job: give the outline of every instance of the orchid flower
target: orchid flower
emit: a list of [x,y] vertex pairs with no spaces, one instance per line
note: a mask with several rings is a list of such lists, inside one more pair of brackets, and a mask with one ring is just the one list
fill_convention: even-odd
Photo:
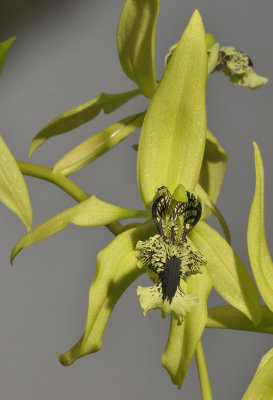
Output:
[[137,169],[139,189],[146,210],[136,210],[121,208],[102,201],[93,196],[66,210],[40,225],[24,236],[13,249],[12,259],[24,248],[63,229],[70,223],[83,226],[90,226],[110,224],[122,219],[144,217],[145,222],[128,226],[98,254],[96,274],[90,289],[86,327],[82,338],[66,353],[58,356],[62,365],[70,365],[77,359],[100,349],[104,330],[112,311],[119,298],[129,285],[143,273],[149,273],[155,284],[149,288],[138,287],[137,291],[145,314],[148,309],[160,309],[163,317],[171,313],[169,339],[162,357],[162,363],[169,373],[174,384],[181,387],[188,368],[201,337],[207,321],[207,299],[212,287],[229,303],[244,314],[254,326],[260,322],[261,312],[258,294],[254,284],[244,265],[225,239],[202,220],[202,191],[198,182],[204,155],[207,134],[206,119],[205,91],[207,75],[207,53],[204,27],[199,13],[196,9],[175,51],[153,96],[145,116],[139,144]]

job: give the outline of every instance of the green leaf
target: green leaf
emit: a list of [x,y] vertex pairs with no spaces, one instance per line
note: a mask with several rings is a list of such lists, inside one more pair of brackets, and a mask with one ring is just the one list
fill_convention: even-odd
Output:
[[154,47],[156,23],[159,10],[159,0],[126,0],[120,16],[117,31],[117,44],[120,62],[124,71],[130,79],[137,83],[142,93],[147,97],[152,97],[157,87],[154,62]]
[[137,210],[122,208],[105,202],[93,196],[74,206],[69,208],[53,217],[38,226],[22,238],[15,246],[12,251],[11,258],[11,264],[15,257],[23,248],[34,244],[41,240],[54,234],[64,229],[71,223],[80,226],[91,226],[106,225],[122,219],[135,218],[145,218],[147,215],[146,211]]
[[27,187],[22,174],[18,166],[16,161],[7,146],[2,137],[0,135],[0,200],[22,220],[28,231],[31,230],[32,222],[32,211],[31,204],[28,192]]
[[192,294],[198,297],[199,301],[195,307],[188,313],[184,322],[180,325],[177,324],[177,320],[171,317],[170,330],[167,345],[162,356],[162,364],[164,368],[166,368],[174,384],[181,388],[187,371],[193,357],[197,345],[201,337],[206,324],[207,314],[207,299],[211,289],[211,281],[206,269],[202,274],[192,275],[188,283],[187,290],[187,294]]
[[268,248],[265,234],[264,215],[264,170],[262,157],[258,146],[255,142],[253,143],[254,151],[256,174],[256,184],[254,196],[249,216],[247,236],[248,251],[250,262],[255,280],[261,295],[268,307],[273,311],[273,265]]
[[273,381],[272,377],[273,365],[273,347],[263,356],[255,374],[242,399],[243,400],[272,400],[273,396]]
[[229,228],[224,218],[221,213],[216,206],[211,200],[207,193],[204,190],[198,183],[195,190],[201,199],[203,203],[202,208],[202,219],[203,221],[206,217],[206,209],[208,208],[216,217],[220,223],[226,238],[227,242],[230,244],[231,239],[230,234]]
[[1,73],[6,57],[9,50],[14,41],[15,41],[16,37],[14,36],[9,39],[5,41],[0,43],[0,73]]
[[271,310],[266,306],[261,306],[261,311],[262,317],[260,322],[258,325],[254,326],[252,322],[241,312],[235,308],[231,306],[220,306],[208,310],[208,314],[206,326],[208,328],[230,329],[237,330],[243,330],[257,332],[273,334],[273,314]]
[[163,185],[167,186],[172,193],[181,182],[188,191],[193,191],[198,179],[203,157],[206,137],[206,121],[205,88],[207,73],[207,57],[205,39],[205,34],[200,14],[196,9],[174,53],[165,70],[161,81],[156,92],[151,101],[146,114],[140,138],[138,156],[138,179],[140,191],[143,201],[146,206],[150,204],[153,198],[156,188]]
[[120,234],[102,250],[98,253],[96,273],[94,280],[90,288],[89,297],[89,302],[85,332],[81,339],[67,352],[61,355],[57,354],[60,362],[64,365],[70,365],[77,359],[91,353],[98,351],[102,344],[102,337],[106,324],[115,305],[121,295],[133,281],[145,271],[137,267],[135,253],[135,246],[139,239],[144,240],[154,233],[154,228],[150,222],[126,231]]
[[114,147],[142,125],[145,113],[143,112],[126,118],[111,125],[84,141],[62,157],[55,165],[52,172],[59,172],[67,176],[87,165]]
[[130,91],[118,94],[111,94],[103,93],[96,97],[82,104],[59,115],[46,125],[33,139],[29,151],[29,158],[33,153],[33,152],[47,140],[52,137],[60,134],[68,132],[89,121],[96,117],[102,109],[106,113],[110,113],[120,107],[128,101],[139,94],[139,89]]
[[[207,134],[204,155],[201,169],[199,177],[199,183],[208,195],[212,202],[216,204],[220,191],[225,174],[226,170],[228,156],[218,141],[211,132],[207,129]],[[205,207],[203,211],[203,218],[206,219],[210,214],[211,210]]]
[[199,222],[195,228],[188,234],[196,247],[207,261],[207,268],[211,278],[213,286],[218,293],[228,302],[247,316],[255,325],[259,324],[261,317],[260,303],[258,293],[254,284],[246,268],[235,252],[220,234],[204,222]]

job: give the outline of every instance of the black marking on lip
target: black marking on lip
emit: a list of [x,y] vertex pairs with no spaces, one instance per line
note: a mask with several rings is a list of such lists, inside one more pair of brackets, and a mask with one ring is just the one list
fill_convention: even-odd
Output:
[[180,271],[181,261],[178,257],[173,256],[168,259],[167,260],[163,271],[159,274],[162,284],[162,295],[163,301],[166,299],[171,303],[174,296],[179,286],[180,280]]

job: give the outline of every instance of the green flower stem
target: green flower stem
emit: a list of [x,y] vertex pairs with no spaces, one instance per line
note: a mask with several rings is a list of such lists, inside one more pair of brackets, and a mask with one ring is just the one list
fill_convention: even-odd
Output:
[[196,350],[196,361],[198,369],[198,373],[200,382],[202,396],[203,400],[213,400],[208,373],[205,359],[202,345],[201,340],[200,340],[197,345]]
[[[86,193],[68,178],[59,173],[53,173],[52,168],[43,166],[36,164],[31,163],[22,161],[17,161],[18,166],[23,174],[45,180],[50,182],[56,185],[63,190],[75,200],[78,202],[80,202],[88,198],[90,196]],[[123,227],[119,222],[114,222],[105,226],[115,235],[118,235],[121,231]]]

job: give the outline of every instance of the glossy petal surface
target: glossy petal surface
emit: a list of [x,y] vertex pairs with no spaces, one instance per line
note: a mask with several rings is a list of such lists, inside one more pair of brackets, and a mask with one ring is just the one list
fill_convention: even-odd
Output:
[[15,257],[22,249],[35,243],[64,229],[71,223],[80,226],[92,226],[105,225],[122,219],[133,218],[142,218],[146,216],[146,212],[144,211],[122,208],[105,202],[93,196],[89,197],[89,198],[74,206],[69,208],[53,217],[38,226],[22,238],[14,247],[11,256],[11,263]]
[[127,287],[139,276],[146,271],[137,267],[134,249],[139,239],[145,239],[155,231],[150,222],[132,229],[130,229],[120,234],[98,254],[97,261],[96,274],[91,286],[89,294],[89,302],[85,332],[82,338],[67,352],[61,355],[58,354],[58,358],[63,365],[70,365],[77,359],[91,353],[98,351],[102,344],[102,337],[106,324],[115,305],[119,298]]
[[68,132],[89,121],[96,117],[102,109],[105,113],[109,113],[120,107],[128,101],[139,94],[138,89],[126,92],[117,94],[111,94],[103,93],[96,97],[82,104],[59,115],[46,125],[33,139],[29,151],[29,157],[31,157],[32,153],[47,140],[52,137],[60,134]]
[[273,311],[273,264],[269,252],[266,239],[264,220],[264,171],[262,157],[259,148],[254,141],[254,151],[256,174],[256,184],[254,196],[249,217],[247,237],[248,249],[249,257],[254,277],[261,295],[268,307]]
[[0,137],[0,200],[20,218],[28,230],[30,230],[32,225],[32,209],[27,187],[24,180],[23,176],[17,164],[17,163],[2,137]]
[[257,290],[246,268],[237,255],[223,237],[216,231],[204,222],[199,222],[195,229],[189,235],[194,244],[207,261],[207,269],[211,278],[213,286],[218,293],[229,303],[242,312],[256,325],[261,321],[261,314],[260,303]]
[[120,16],[117,31],[117,44],[120,62],[124,71],[130,79],[137,83],[142,93],[147,97],[152,97],[157,85],[155,73],[154,58],[154,47],[156,23],[159,10],[159,0],[126,0]]
[[173,55],[166,68],[157,90],[151,101],[146,114],[140,138],[138,154],[138,179],[140,191],[143,201],[146,206],[150,204],[153,198],[156,188],[163,185],[167,186],[172,193],[181,182],[191,192],[194,188],[197,182],[202,162],[206,136],[206,122],[205,89],[207,73],[207,57],[204,28],[199,12],[195,11]]
[[62,173],[64,175],[69,175],[73,173],[87,165],[114,147],[142,125],[145,113],[138,113],[115,123],[111,125],[84,141],[62,157],[55,165],[53,171]]

